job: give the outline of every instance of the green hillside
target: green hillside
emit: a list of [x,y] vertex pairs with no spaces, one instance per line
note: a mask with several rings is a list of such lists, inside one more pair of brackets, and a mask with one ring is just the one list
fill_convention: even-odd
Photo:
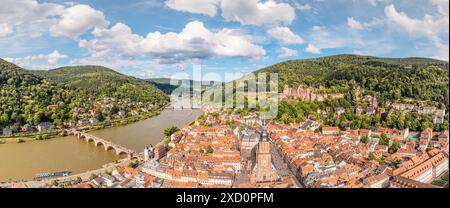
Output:
[[[1,128],[11,125],[19,126],[25,124],[37,125],[38,123],[52,120],[62,124],[62,120],[68,118],[68,106],[75,101],[86,101],[86,99],[79,100],[75,99],[79,92],[72,90],[68,90],[61,86],[49,82],[40,77],[33,74],[11,63],[1,60],[0,61],[0,89],[1,93],[0,100],[1,105],[0,112],[0,128]],[[44,112],[47,106],[56,104],[62,107],[59,112]],[[81,99],[84,95],[80,95]]]
[[114,98],[124,99],[126,98],[141,102],[156,102],[167,99],[163,92],[150,83],[136,78],[121,74],[111,69],[99,66],[77,66],[73,67],[64,67],[47,71],[34,71],[33,73],[37,74],[56,83],[65,83],[71,88],[81,89],[101,96],[116,97]]
[[349,55],[339,55],[313,59],[286,61],[260,70],[254,73],[279,73],[279,87],[281,92],[284,85],[296,86],[300,85],[304,85],[317,87],[322,86],[345,93],[355,85],[361,86],[364,90],[378,94],[381,99],[395,100],[407,97],[423,100],[442,101],[448,106],[449,102],[449,79],[448,75],[449,71],[449,66],[447,62],[423,58],[381,58],[365,56]]
[[127,117],[137,113],[147,114],[147,109],[151,111],[156,106],[162,106],[169,100],[164,93],[148,82],[120,74],[104,67],[89,66],[75,67],[68,67],[47,71],[28,71],[13,64],[0,59],[0,129],[5,127],[12,128],[15,132],[20,131],[21,126],[27,124],[35,126],[42,122],[52,122],[58,127],[64,126],[68,123],[74,123],[82,119],[86,120],[94,117],[101,121],[107,117],[116,118],[119,111],[125,112]]

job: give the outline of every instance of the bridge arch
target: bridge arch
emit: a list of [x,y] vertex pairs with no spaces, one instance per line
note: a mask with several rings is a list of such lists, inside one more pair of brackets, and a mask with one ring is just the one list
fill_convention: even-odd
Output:
[[106,146],[103,141],[95,141],[95,146]]
[[120,149],[116,149],[116,154],[120,156],[121,155],[128,155],[131,154],[126,151]]
[[96,147],[103,146],[103,147],[106,151],[113,150],[118,156],[124,155],[128,156],[129,159],[132,159],[134,156],[134,151],[121,146],[110,142],[101,138],[82,132],[74,130],[70,132],[70,133],[74,135],[79,139],[83,139],[89,143],[89,142],[93,142],[93,143]]
[[112,150],[116,151],[116,148],[114,146],[110,145],[109,146],[105,146],[105,150],[107,151]]

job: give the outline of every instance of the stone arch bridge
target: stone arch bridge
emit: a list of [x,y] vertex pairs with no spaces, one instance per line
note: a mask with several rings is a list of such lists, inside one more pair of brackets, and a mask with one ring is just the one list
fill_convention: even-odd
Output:
[[88,142],[92,142],[97,146],[103,146],[106,151],[113,150],[118,155],[126,154],[130,160],[131,159],[134,158],[136,152],[127,148],[103,139],[85,132],[72,129],[73,130],[68,131],[69,135],[73,135],[77,138],[79,139],[83,139]]

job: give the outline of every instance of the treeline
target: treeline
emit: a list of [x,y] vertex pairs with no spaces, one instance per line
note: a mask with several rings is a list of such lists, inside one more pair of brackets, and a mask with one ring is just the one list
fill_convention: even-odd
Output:
[[107,97],[112,97],[120,99],[131,99],[137,102],[149,102],[153,103],[167,100],[166,95],[158,88],[144,80],[139,79],[121,74],[111,69],[100,66],[75,66],[73,67],[64,67],[47,71],[33,71],[34,74],[41,76],[56,83],[61,83],[66,85],[72,89],[81,89],[90,93],[92,93],[98,96]]
[[449,67],[448,62],[422,58],[390,59],[362,56],[350,55],[337,55],[323,58],[289,61],[271,66],[256,72],[257,73],[278,73],[280,78],[279,85],[280,93],[285,85],[295,86],[304,85],[315,87],[322,87],[340,90],[343,94],[352,88],[351,83],[361,86],[365,93],[378,95],[380,100],[396,100],[404,98],[413,98],[419,100],[429,100],[442,103],[447,108],[449,105],[449,79],[448,75],[449,71]]
[[[449,130],[448,114],[443,124],[434,124],[430,115],[420,115],[416,112],[409,112],[395,111],[391,113],[387,112],[380,114],[378,113],[370,115],[368,114],[356,115],[352,103],[345,99],[333,100],[328,99],[322,102],[306,102],[300,101],[290,102],[282,101],[279,103],[278,114],[276,121],[286,124],[299,123],[308,119],[317,121],[321,121],[328,126],[336,126],[343,129],[347,128],[356,129],[370,129],[373,127],[382,127],[393,128],[402,130],[408,128],[413,131],[421,131],[427,128],[431,128],[435,131]],[[339,115],[336,111],[340,106],[345,111]]]
[[[152,85],[142,81],[119,74],[112,76],[115,72],[104,73],[107,70],[97,71],[93,71],[90,69],[77,70],[77,69],[54,70],[49,72],[33,72],[25,70],[13,64],[0,59],[0,130],[6,127],[12,128],[15,132],[19,131],[20,127],[26,124],[35,126],[42,122],[51,122],[58,127],[64,125],[66,121],[77,122],[78,116],[73,113],[75,109],[80,109],[84,112],[98,109],[96,102],[101,100],[106,97],[118,100],[126,100],[132,103],[143,102],[142,106],[150,104],[161,105],[167,102],[167,96]],[[117,113],[119,107],[123,110],[127,111],[128,105],[114,105],[110,113]]]

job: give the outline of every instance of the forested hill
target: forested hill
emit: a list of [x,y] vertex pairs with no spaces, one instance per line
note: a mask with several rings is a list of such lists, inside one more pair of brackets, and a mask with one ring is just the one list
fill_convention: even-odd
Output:
[[[59,114],[50,114],[49,112],[45,113],[43,110],[47,108],[47,106],[62,103],[72,103],[76,96],[77,92],[65,89],[49,82],[44,79],[29,72],[13,64],[0,59],[0,129],[12,125],[16,125],[16,127],[20,127],[20,125],[29,124],[36,125],[41,122],[50,121],[52,116],[55,121],[62,124],[62,120],[68,117],[68,109],[62,109],[63,113]],[[85,101],[88,99],[82,99]]]
[[56,83],[64,83],[73,88],[81,89],[95,93],[99,93],[106,96],[124,98],[129,98],[137,101],[150,102],[148,101],[163,100],[167,98],[162,91],[157,88],[152,84],[140,79],[125,75],[108,68],[99,66],[77,66],[73,67],[64,67],[47,71],[36,71],[32,72]]
[[14,86],[18,87],[23,86],[28,86],[32,85],[41,84],[42,82],[42,78],[36,76],[24,70],[16,65],[6,61],[2,59],[0,59],[0,86],[6,85],[10,86]]
[[143,80],[123,75],[112,70],[101,67],[88,66],[84,67],[69,67],[52,70],[47,72],[43,71],[28,71],[16,65],[0,59],[0,129],[6,127],[12,127],[15,131],[22,125],[26,124],[33,125],[48,121],[52,122],[59,127],[66,121],[76,122],[80,117],[74,115],[74,111],[80,114],[87,113],[91,111],[103,107],[97,103],[105,98],[115,100],[109,105],[112,109],[102,109],[105,115],[96,115],[96,117],[102,118],[108,116],[114,117],[119,109],[129,114],[133,111],[138,111],[152,104],[161,106],[168,102],[168,97],[160,90],[153,85]]
[[280,87],[280,91],[285,84],[293,86],[304,85],[317,87],[322,86],[337,90],[348,91],[354,84],[359,85],[368,92],[377,93],[383,99],[394,100],[409,97],[423,100],[444,101],[447,107],[449,103],[449,66],[448,62],[424,58],[381,58],[365,56],[349,55],[338,55],[334,56],[312,59],[287,61],[257,71],[254,73],[269,72],[279,73]]

